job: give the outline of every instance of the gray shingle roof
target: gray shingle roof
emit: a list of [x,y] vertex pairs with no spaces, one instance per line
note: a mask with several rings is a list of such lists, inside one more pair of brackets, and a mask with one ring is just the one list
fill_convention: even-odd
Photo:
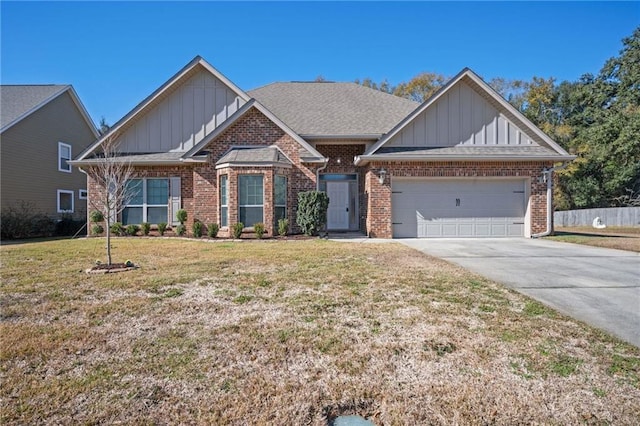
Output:
[[[136,153],[118,156],[119,161],[134,164],[132,165],[139,164],[166,163],[179,163],[184,152],[162,152],[160,153]],[[81,163],[85,164],[89,164],[102,162],[102,157],[96,156],[80,160]]]
[[231,150],[221,158],[218,160],[216,164],[258,164],[275,164],[290,165],[292,164],[277,147],[254,147],[248,148],[240,147]]
[[293,82],[289,83],[273,83],[248,92],[248,94],[256,99],[300,135],[307,136],[313,135],[322,136],[371,135],[376,138],[387,132],[417,107],[418,103],[353,83],[315,82]]
[[0,85],[0,128],[3,128],[45,101],[51,98],[56,94],[65,90],[70,86],[67,85]]

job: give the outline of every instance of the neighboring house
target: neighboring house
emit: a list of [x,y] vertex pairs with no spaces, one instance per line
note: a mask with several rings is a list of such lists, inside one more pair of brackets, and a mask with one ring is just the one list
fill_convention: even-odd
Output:
[[[112,127],[111,131],[80,155],[73,163],[90,171],[99,160],[100,144],[112,135],[119,135],[121,160],[133,164],[137,178],[129,184],[139,191],[120,218],[125,223],[164,222],[176,224],[175,211],[181,207],[188,211],[189,225],[195,221],[220,224],[223,236],[236,221],[248,227],[262,221],[270,235],[277,229],[278,218],[288,218],[295,232],[297,193],[317,189],[327,192],[330,199],[327,228],[336,231],[360,231],[372,237],[509,236],[535,236],[550,228],[552,165],[574,159],[467,68],[429,99],[421,104],[352,83],[315,82],[274,83],[246,93],[201,58],[197,57]],[[105,189],[97,187],[89,173],[89,197]]]
[[0,114],[1,208],[20,208],[24,204],[53,219],[58,219],[65,215],[71,215],[78,219],[86,218],[87,205],[86,176],[76,167],[67,163],[99,137],[96,128],[71,85],[1,85],[0,90]]

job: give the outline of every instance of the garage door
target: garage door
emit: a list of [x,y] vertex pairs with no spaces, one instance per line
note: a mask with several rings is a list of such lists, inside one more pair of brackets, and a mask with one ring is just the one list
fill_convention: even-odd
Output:
[[525,181],[521,179],[408,179],[404,180],[396,178],[392,184],[392,214],[393,236],[397,238],[424,237],[507,237],[524,235],[524,220],[526,208],[525,197]]

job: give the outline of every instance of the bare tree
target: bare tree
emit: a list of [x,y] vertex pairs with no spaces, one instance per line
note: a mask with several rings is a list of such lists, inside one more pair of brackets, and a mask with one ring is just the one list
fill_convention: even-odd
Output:
[[107,264],[112,265],[110,230],[112,223],[136,194],[127,189],[127,182],[133,176],[133,169],[129,161],[120,156],[117,149],[119,141],[117,135],[111,135],[102,144],[102,152],[99,156],[99,160],[87,172],[101,190],[95,193],[89,193],[89,203],[92,209],[100,211],[104,217],[106,228],[106,240]]

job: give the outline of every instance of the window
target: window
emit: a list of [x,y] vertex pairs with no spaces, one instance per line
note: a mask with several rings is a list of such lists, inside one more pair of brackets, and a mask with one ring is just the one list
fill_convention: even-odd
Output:
[[263,175],[241,175],[238,177],[239,197],[239,220],[247,227],[251,227],[256,223],[263,222]]
[[71,146],[62,142],[58,142],[58,170],[64,172],[71,173],[72,171],[71,165],[68,164],[67,161],[72,159],[72,151]]
[[221,175],[220,178],[219,190],[220,196],[220,226],[224,227],[228,226],[228,175]]
[[74,192],[67,190],[57,190],[57,213],[74,213]]
[[275,177],[275,218],[276,222],[281,219],[286,219],[287,183],[287,179],[285,176],[277,175]]
[[79,192],[79,199],[85,199],[85,201],[88,197],[88,193],[87,190],[83,189],[80,189]]
[[155,224],[168,222],[169,181],[169,179],[163,178],[146,178],[142,179],[132,179],[127,181],[126,188],[129,200],[122,213],[122,222],[124,225],[133,224],[138,224],[145,222]]

